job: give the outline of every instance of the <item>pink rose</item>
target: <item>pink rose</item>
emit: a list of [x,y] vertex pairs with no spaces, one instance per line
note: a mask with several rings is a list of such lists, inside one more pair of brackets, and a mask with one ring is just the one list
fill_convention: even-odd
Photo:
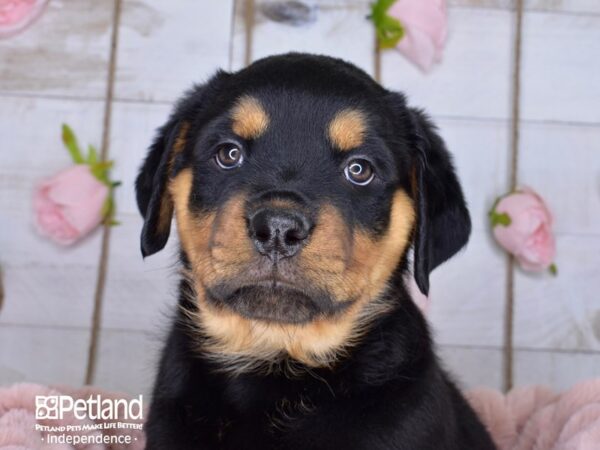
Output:
[[20,31],[36,19],[42,12],[48,0],[0,0],[0,37],[8,36]]
[[443,51],[447,35],[447,13],[445,0],[397,0],[388,11],[388,15],[398,20],[402,26],[405,33],[396,46],[399,51],[424,71],[429,71],[435,63],[441,61]]
[[541,271],[551,268],[555,254],[555,240],[552,231],[552,215],[541,197],[531,189],[525,187],[500,199],[491,213],[493,226],[493,234],[500,245],[515,257],[523,269],[533,271]]
[[41,183],[37,188],[34,195],[34,205],[36,226],[40,233],[63,245],[69,245],[80,239],[94,229],[104,219],[105,203],[109,197],[110,189],[93,175],[88,165],[78,164],[61,172],[54,177]]

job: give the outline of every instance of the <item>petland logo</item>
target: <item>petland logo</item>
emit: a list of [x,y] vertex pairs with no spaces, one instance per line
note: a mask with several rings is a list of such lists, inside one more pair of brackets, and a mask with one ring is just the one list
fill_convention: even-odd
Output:
[[63,420],[65,415],[72,414],[77,420],[89,419],[95,421],[102,421],[106,420],[115,421],[122,420],[126,421],[143,419],[143,398],[141,394],[137,399],[103,399],[100,395],[92,396],[86,399],[76,399],[67,395],[56,395],[52,396],[35,396],[36,413],[35,414],[36,420]]

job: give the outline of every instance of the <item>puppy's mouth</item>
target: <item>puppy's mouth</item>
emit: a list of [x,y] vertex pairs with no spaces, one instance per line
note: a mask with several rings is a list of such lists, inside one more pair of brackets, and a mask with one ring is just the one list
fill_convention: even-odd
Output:
[[291,324],[301,324],[310,322],[320,317],[331,316],[346,308],[350,302],[335,302],[326,292],[315,289],[302,287],[277,278],[270,278],[249,282],[223,282],[207,289],[207,300],[217,306],[225,307],[246,318],[264,321]]

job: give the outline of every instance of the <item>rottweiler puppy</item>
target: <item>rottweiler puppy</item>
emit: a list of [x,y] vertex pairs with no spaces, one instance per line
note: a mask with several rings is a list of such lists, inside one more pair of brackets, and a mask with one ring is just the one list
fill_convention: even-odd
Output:
[[408,107],[403,94],[388,91],[355,66],[338,59],[297,53],[265,58],[236,73],[218,72],[209,81],[186,92],[154,140],[136,181],[137,199],[144,222],[140,244],[144,257],[162,250],[169,236],[172,218],[176,217],[182,273],[179,301],[160,364],[147,424],[147,450],[214,449],[323,449],[479,450],[495,448],[487,432],[437,360],[426,321],[412,301],[404,281],[410,270],[422,292],[428,293],[430,272],[465,246],[470,232],[470,217],[447,149],[424,112]]

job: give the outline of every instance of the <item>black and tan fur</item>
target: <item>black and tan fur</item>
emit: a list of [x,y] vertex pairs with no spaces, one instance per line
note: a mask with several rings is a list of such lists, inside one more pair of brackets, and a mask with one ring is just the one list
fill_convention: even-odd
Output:
[[[487,432],[437,362],[425,320],[411,300],[403,279],[411,271],[423,293],[429,290],[429,273],[465,245],[471,228],[461,189],[444,144],[423,112],[408,107],[403,95],[385,90],[356,67],[337,59],[301,54],[265,58],[236,73],[218,72],[210,81],[187,92],[158,134],[136,182],[139,208],[143,216],[142,251],[146,257],[165,247],[174,215],[180,242],[182,274],[178,307],[160,365],[147,427],[148,449],[407,449],[494,449]],[[410,268],[407,256],[412,248],[415,254]]]

